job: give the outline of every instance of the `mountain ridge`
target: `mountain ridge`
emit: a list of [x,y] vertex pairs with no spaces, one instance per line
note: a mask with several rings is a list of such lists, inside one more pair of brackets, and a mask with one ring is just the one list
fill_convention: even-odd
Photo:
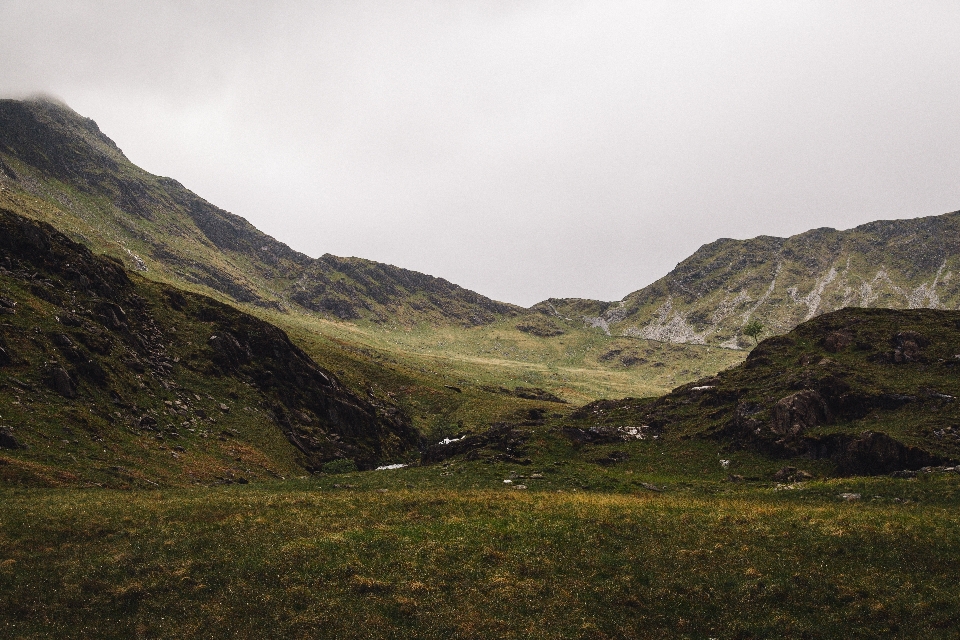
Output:
[[722,238],[703,245],[661,279],[614,302],[549,300],[554,309],[564,313],[591,306],[596,313],[582,315],[583,322],[617,334],[677,343],[710,344],[738,349],[748,345],[741,330],[751,318],[758,317],[770,333],[785,333],[803,321],[848,306],[899,308],[956,308],[960,303],[960,289],[954,275],[960,266],[960,211],[910,219],[872,221],[845,231],[822,227],[784,238],[763,235],[744,240]]
[[500,316],[519,313],[519,307],[490,299],[440,278],[360,258],[345,258],[326,254],[314,259],[265,234],[243,218],[216,207],[171,178],[155,176],[133,165],[114,142],[101,132],[96,123],[61,104],[43,100],[26,101],[0,100],[0,179],[10,197],[19,191],[51,202],[60,210],[47,216],[124,261],[133,269],[159,271],[167,278],[184,281],[242,302],[281,310],[293,304],[313,312],[346,320],[370,319],[379,323],[401,318],[409,322],[442,320],[470,325],[485,324]]
[[547,336],[556,330],[536,327],[532,317],[549,315],[618,336],[681,344],[696,344],[742,349],[749,344],[741,329],[753,318],[762,321],[768,335],[784,333],[802,321],[846,306],[905,308],[956,308],[960,303],[960,281],[954,278],[960,259],[960,212],[910,219],[873,221],[845,231],[822,227],[784,238],[764,235],[744,240],[721,238],[700,247],[661,279],[616,301],[550,298],[527,309],[493,300],[444,279],[361,258],[332,256],[310,257],[259,231],[243,218],[219,209],[172,179],[154,176],[133,165],[96,124],[57,102],[0,100],[0,200],[56,225],[74,237],[124,261],[131,269],[151,270],[152,277],[238,302],[285,312],[291,309],[340,321],[370,321],[382,325],[450,324],[468,327],[493,323],[510,317],[525,318],[518,325]]

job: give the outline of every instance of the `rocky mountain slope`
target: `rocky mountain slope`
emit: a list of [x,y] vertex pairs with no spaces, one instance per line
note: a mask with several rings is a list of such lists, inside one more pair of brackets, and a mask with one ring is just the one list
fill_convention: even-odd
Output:
[[94,122],[53,101],[0,100],[0,204],[53,224],[80,241],[156,278],[241,303],[317,314],[334,319],[372,321],[410,326],[421,322],[474,326],[517,316],[519,330],[541,336],[561,335],[551,319],[596,328],[610,334],[676,343],[746,347],[742,329],[752,318],[764,323],[768,335],[781,333],[814,316],[848,306],[895,308],[956,308],[960,302],[960,283],[954,278],[960,258],[960,213],[906,220],[878,221],[849,230],[817,229],[788,238],[762,236],[748,240],[721,239],[702,247],[662,279],[615,302],[552,298],[525,310],[481,296],[442,279],[367,260],[327,255],[314,259],[293,250],[232,215],[203,200],[172,179],[154,176],[133,165]]
[[0,204],[50,223],[99,251],[116,257],[132,270],[149,271],[150,276],[241,302],[282,309],[292,307],[335,318],[354,320],[364,318],[382,322],[445,322],[473,326],[518,312],[518,307],[497,302],[439,278],[367,260],[326,255],[314,260],[257,230],[244,219],[210,204],[172,179],[155,176],[133,165],[93,121],[77,114],[67,106],[48,100],[0,100]]
[[753,318],[763,323],[768,335],[782,333],[820,314],[847,307],[956,309],[960,303],[960,282],[956,277],[960,262],[960,212],[915,219],[876,221],[845,231],[819,228],[788,238],[762,236],[748,240],[721,239],[704,246],[660,280],[615,302],[572,300],[549,300],[534,307],[544,314],[578,318],[609,333],[677,343],[712,344],[733,348],[748,346],[741,329]]
[[709,378],[684,385],[658,399],[598,401],[579,409],[562,428],[565,434],[579,442],[655,437],[716,440],[731,450],[746,449],[781,458],[817,459],[830,461],[842,475],[887,473],[959,461],[960,453],[960,312],[936,310],[896,310],[847,308],[804,322],[788,333],[762,341],[742,364]]
[[117,486],[157,483],[235,481],[316,471],[327,462],[348,458],[364,469],[419,446],[419,436],[405,416],[394,407],[358,397],[296,347],[282,330],[215,300],[129,274],[117,260],[97,255],[47,225],[0,208],[0,476],[4,481],[49,484],[87,482]]

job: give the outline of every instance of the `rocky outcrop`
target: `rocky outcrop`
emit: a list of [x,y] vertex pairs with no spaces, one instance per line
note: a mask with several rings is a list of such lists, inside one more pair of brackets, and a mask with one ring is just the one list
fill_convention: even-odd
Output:
[[614,442],[624,428],[647,429],[663,437],[713,439],[732,449],[749,449],[778,458],[808,458],[832,460],[838,475],[886,473],[960,460],[960,440],[955,425],[960,423],[960,312],[932,310],[844,309],[802,323],[789,333],[762,341],[742,364],[714,376],[681,386],[661,398],[598,401],[575,411],[561,432],[577,444]]
[[827,424],[833,419],[826,402],[817,391],[808,389],[796,392],[779,400],[774,406],[772,413],[771,430],[777,435],[787,437],[795,437],[803,435],[807,430],[822,425]]
[[527,442],[531,434],[508,423],[499,423],[491,426],[487,431],[477,434],[469,434],[439,442],[426,448],[421,457],[421,464],[434,464],[455,456],[467,454],[467,459],[486,459],[512,462],[529,463],[529,460],[523,457]]

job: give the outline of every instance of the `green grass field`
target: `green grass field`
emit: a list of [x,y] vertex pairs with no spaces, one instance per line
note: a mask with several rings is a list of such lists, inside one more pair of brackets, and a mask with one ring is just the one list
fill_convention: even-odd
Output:
[[[884,478],[818,481],[791,490],[772,484],[674,483],[657,492],[627,486],[604,492],[582,491],[560,473],[550,485],[518,490],[504,484],[473,489],[446,488],[442,467],[365,472],[275,484],[159,491],[51,490],[3,490],[0,505],[0,622],[4,637],[205,638],[784,638],[954,638],[960,621],[960,476],[946,473],[907,481]],[[860,492],[862,500],[846,503],[838,494]]]

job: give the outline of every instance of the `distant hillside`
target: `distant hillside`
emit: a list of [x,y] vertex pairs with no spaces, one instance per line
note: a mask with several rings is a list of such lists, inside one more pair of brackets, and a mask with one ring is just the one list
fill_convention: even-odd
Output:
[[419,435],[398,408],[356,396],[291,342],[282,330],[215,300],[128,274],[117,261],[93,254],[49,226],[0,208],[0,477],[0,483],[56,484],[91,483],[117,486],[245,481],[317,470],[330,461],[349,458],[362,468],[419,447]]
[[956,308],[960,303],[960,282],[954,277],[960,265],[960,212],[918,219],[873,222],[850,230],[816,229],[788,238],[762,236],[748,240],[721,239],[702,247],[660,280],[615,302],[574,299],[549,299],[526,310],[490,299],[439,278],[364,259],[326,255],[313,259],[260,232],[244,219],[217,208],[171,179],[154,176],[133,165],[94,122],[53,101],[0,100],[0,206],[49,222],[74,238],[153,278],[237,302],[343,320],[365,320],[408,327],[418,323],[474,327],[516,317],[518,330],[544,337],[561,334],[555,320],[593,327],[611,335],[667,342],[742,348],[749,344],[741,330],[752,318],[762,322],[768,335],[786,332],[804,320],[847,306],[894,308]]
[[805,320],[845,307],[956,309],[960,303],[960,212],[922,218],[872,222],[843,232],[822,227],[788,238],[762,236],[748,240],[721,239],[702,247],[660,280],[615,302],[575,300],[549,300],[535,306],[541,313],[575,317],[611,333],[677,343],[712,344],[733,348],[750,345],[741,330],[752,318],[761,321],[768,335],[784,333]]
[[100,251],[121,259],[128,268],[147,272],[152,277],[227,296],[236,301],[280,309],[297,307],[329,317],[405,323],[433,322],[480,325],[517,312],[519,308],[492,300],[439,278],[367,260],[326,255],[314,260],[261,232],[244,219],[210,204],[172,179],[154,176],[133,165],[92,120],[82,117],[64,105],[46,100],[0,100],[0,204],[50,223]]
[[798,458],[798,466],[811,459],[830,460],[843,475],[886,473],[960,461],[960,311],[898,310],[848,308],[806,321],[787,334],[767,339],[752,351],[744,363],[711,377],[683,385],[659,399],[596,401],[572,414],[567,430],[574,438],[601,438],[605,432],[618,433],[630,426],[648,437],[655,435],[677,439],[710,439],[724,444],[729,450],[750,449],[779,458]]

